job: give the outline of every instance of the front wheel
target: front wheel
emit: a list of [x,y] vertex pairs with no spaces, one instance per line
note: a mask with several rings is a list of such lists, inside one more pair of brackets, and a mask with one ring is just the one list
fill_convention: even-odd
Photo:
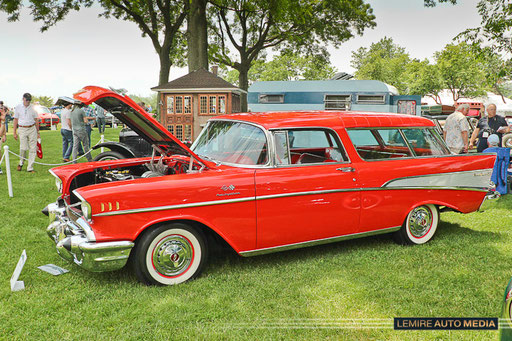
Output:
[[173,224],[161,226],[152,230],[143,236],[136,246],[134,256],[135,273],[140,281],[147,284],[166,285],[172,285],[179,284],[192,279],[199,275],[207,259],[207,247],[204,236],[202,232],[188,225],[180,223],[173,223]]
[[439,212],[436,206],[431,204],[417,206],[409,212],[400,230],[396,231],[394,235],[394,240],[401,244],[424,244],[430,240],[436,232],[439,220]]

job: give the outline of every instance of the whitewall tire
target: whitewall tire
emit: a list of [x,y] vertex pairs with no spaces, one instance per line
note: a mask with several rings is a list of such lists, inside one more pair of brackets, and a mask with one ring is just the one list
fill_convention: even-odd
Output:
[[400,230],[395,233],[395,240],[401,244],[423,244],[431,240],[435,233],[439,222],[439,212],[436,206],[431,204],[423,205],[413,208],[408,214]]
[[174,223],[172,224],[160,226],[150,231],[143,236],[136,246],[134,261],[135,271],[140,281],[147,284],[166,285],[172,285],[179,284],[192,279],[199,275],[203,267],[207,257],[207,248],[203,233],[191,226],[180,223]]

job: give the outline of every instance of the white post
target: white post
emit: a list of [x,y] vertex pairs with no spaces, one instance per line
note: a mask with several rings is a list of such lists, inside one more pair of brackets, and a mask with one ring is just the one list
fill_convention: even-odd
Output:
[[6,163],[6,173],[7,177],[8,189],[9,197],[13,198],[13,192],[11,176],[10,160],[9,155],[9,148],[6,144],[6,146],[4,146],[4,152]]
[[[104,134],[101,134],[100,143],[104,143]],[[104,148],[102,147],[100,148],[102,154],[104,152]]]

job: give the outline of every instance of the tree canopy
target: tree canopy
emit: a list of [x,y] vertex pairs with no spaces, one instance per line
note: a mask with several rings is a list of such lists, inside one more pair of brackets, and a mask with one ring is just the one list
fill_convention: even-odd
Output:
[[382,81],[396,87],[400,93],[406,93],[407,89],[406,78],[407,66],[411,61],[409,55],[404,48],[394,43],[392,38],[384,37],[380,41],[371,44],[369,48],[362,47],[352,53],[351,66],[356,70],[355,77],[359,79],[372,79]]
[[84,7],[90,7],[96,2],[104,9],[100,16],[107,18],[112,17],[133,22],[139,27],[143,36],[147,36],[151,39],[153,46],[159,57],[160,62],[159,85],[168,82],[171,65],[183,66],[185,50],[184,43],[185,37],[180,29],[188,13],[189,0],[159,0],[145,1],[139,0],[135,1],[119,0],[80,0],[46,1],[30,0],[26,1],[18,0],[0,0],[0,11],[7,12],[9,21],[15,21],[19,19],[20,12],[26,3],[35,21],[42,22],[41,30],[45,31],[65,18],[70,11],[77,11]]
[[[336,68],[331,65],[328,54],[302,55],[286,51],[281,54],[276,56],[272,60],[268,61],[260,59],[254,62],[248,73],[249,85],[256,81],[286,81],[309,80],[320,80],[332,78],[336,72]],[[238,70],[232,70],[228,72],[224,71],[224,76],[226,80],[234,84],[238,84]]]
[[[371,7],[362,0],[306,0],[299,3],[294,0],[256,0],[250,1],[228,0],[211,0],[210,14],[213,19],[210,34],[210,52],[211,60],[230,67],[239,72],[239,86],[246,91],[249,83],[248,74],[254,62],[263,56],[265,50],[271,48],[276,49],[315,50],[319,43],[330,43],[336,46],[349,39],[355,34],[361,34],[365,28],[375,27],[374,17]],[[247,102],[242,100],[242,110],[246,110]]]

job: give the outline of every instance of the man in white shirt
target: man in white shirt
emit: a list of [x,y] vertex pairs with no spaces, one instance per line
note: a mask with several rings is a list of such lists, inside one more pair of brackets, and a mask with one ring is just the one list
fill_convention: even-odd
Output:
[[32,95],[26,92],[23,96],[23,102],[15,107],[14,113],[13,130],[13,136],[16,141],[18,138],[18,131],[19,129],[20,145],[20,154],[22,158],[16,170],[21,171],[23,166],[27,150],[29,151],[27,171],[30,172],[34,172],[33,165],[35,161],[37,146],[37,140],[40,136],[39,131],[39,122],[38,115],[30,103],[32,99]]
[[457,154],[468,153],[468,144],[469,124],[466,118],[470,108],[468,104],[462,104],[457,107],[456,111],[448,116],[445,123],[444,128],[444,139],[451,152]]

